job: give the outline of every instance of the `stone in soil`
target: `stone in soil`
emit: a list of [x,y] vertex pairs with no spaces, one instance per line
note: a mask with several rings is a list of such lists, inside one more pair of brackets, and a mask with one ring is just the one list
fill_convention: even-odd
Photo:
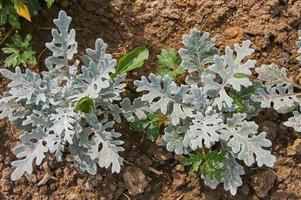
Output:
[[136,167],[133,167],[129,166],[124,169],[123,175],[123,179],[125,183],[125,185],[128,190],[129,194],[135,196],[139,194],[144,192],[145,187],[147,186],[148,182],[145,175],[141,169]]
[[299,139],[296,139],[292,145],[288,147],[287,154],[290,156],[301,155],[301,138],[297,138]]
[[273,142],[277,137],[278,133],[279,126],[274,122],[272,121],[266,120],[260,125],[262,126],[262,130],[266,132],[267,134],[267,138]]
[[251,176],[251,185],[254,190],[256,195],[260,198],[265,198],[268,194],[268,193],[272,188],[277,177],[275,172],[273,170],[269,169],[265,170],[267,171],[260,172],[255,174]]

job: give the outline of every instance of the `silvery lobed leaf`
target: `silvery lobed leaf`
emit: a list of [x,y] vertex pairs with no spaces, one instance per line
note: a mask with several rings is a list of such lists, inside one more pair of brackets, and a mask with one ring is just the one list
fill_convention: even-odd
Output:
[[59,135],[53,134],[49,134],[48,132],[48,136],[43,140],[47,143],[47,146],[49,150],[50,153],[54,153],[56,160],[56,161],[61,162],[62,160],[63,153],[65,150],[65,146],[66,142],[64,138]]
[[51,124],[50,120],[49,120],[47,115],[48,113],[45,115],[46,114],[42,111],[38,110],[33,110],[31,114],[26,116],[26,118],[22,123],[23,126],[30,125],[34,127],[42,127],[46,126],[47,127],[51,126]]
[[160,111],[164,114],[167,114],[170,118],[173,125],[179,125],[180,119],[184,119],[188,117],[193,117],[193,112],[192,114],[193,109],[183,104],[184,95],[185,96],[189,90],[189,87],[184,85],[179,86],[166,75],[162,80],[161,76],[157,76],[153,74],[149,74],[148,80],[144,75],[139,81],[135,81],[134,83],[137,87],[137,92],[145,91],[149,93],[143,95],[141,99],[143,101],[147,101],[150,105],[150,110],[154,112]]
[[190,86],[190,90],[187,95],[184,96],[184,103],[189,104],[195,109],[193,110],[199,111],[203,111],[206,106],[208,102],[207,98],[207,94],[202,88],[197,86],[198,85],[193,84],[191,85]]
[[294,111],[293,114],[294,116],[289,118],[288,121],[284,122],[284,125],[290,127],[294,128],[296,130],[294,131],[301,132],[301,115],[299,111]]
[[53,123],[52,127],[49,129],[52,131],[57,135],[64,137],[64,141],[68,142],[70,144],[74,143],[73,142],[73,137],[77,134],[75,133],[81,132],[81,128],[79,124],[78,123],[79,116],[74,110],[72,107],[66,107],[62,108],[59,108],[55,109],[56,113],[50,115],[50,119]]
[[31,70],[27,69],[25,74],[22,73],[20,68],[16,66],[15,73],[12,72],[6,69],[1,69],[0,72],[2,75],[11,81],[8,85],[9,89],[10,97],[7,96],[6,99],[10,98],[16,100],[14,101],[18,102],[22,100],[26,100],[26,104],[33,104],[37,105],[41,102],[42,103],[46,101],[46,97],[45,94],[46,88],[39,75],[30,71]]
[[185,144],[186,144],[193,150],[204,148],[204,147],[209,148],[217,142],[219,141],[219,130],[223,128],[223,118],[217,113],[208,113],[204,114],[200,112],[198,112],[192,121],[192,125],[190,125],[184,138]]
[[80,90],[82,92],[77,94],[71,97],[78,101],[84,97],[88,97],[92,99],[96,99],[101,93],[102,89],[110,87],[110,81],[111,79],[110,74],[115,72],[116,60],[114,60],[110,54],[105,54],[106,49],[108,45],[101,40],[102,39],[97,39],[95,43],[95,50],[89,49],[87,51],[88,55],[86,55],[86,62],[90,61],[88,67],[83,66],[81,69],[82,73],[76,77],[76,82],[74,85],[75,89]]
[[224,188],[226,191],[230,191],[231,194],[234,195],[236,194],[237,190],[238,187],[242,185],[242,181],[241,176],[245,173],[243,168],[232,156],[228,156],[230,157],[224,161],[224,169],[223,180]]
[[278,85],[271,87],[272,86],[267,86],[264,88],[259,88],[257,89],[257,93],[252,95],[251,99],[255,102],[260,102],[262,108],[268,108],[272,107],[276,110],[278,111],[284,108],[291,107],[300,102],[299,98],[301,95],[300,93],[294,93],[294,87],[291,85],[276,84]]
[[11,96],[7,96],[5,95],[10,95],[6,93],[4,96],[0,97],[0,118],[2,119],[6,117],[8,117],[9,120],[13,122],[19,119],[23,119],[30,111],[20,103],[16,103],[14,99],[11,99]]
[[53,55],[49,57],[45,60],[45,63],[48,69],[51,70],[56,68],[57,69],[64,67],[68,68],[69,66],[68,62],[69,62],[77,52],[77,43],[75,40],[75,30],[73,29],[72,28],[69,32],[69,28],[71,21],[71,17],[67,16],[66,12],[64,11],[60,11],[57,19],[52,20],[57,27],[57,29],[52,29],[52,34],[53,38],[52,42],[48,43],[46,43],[46,47],[50,50],[52,51]]
[[80,142],[80,145],[88,149],[86,155],[90,156],[93,160],[97,161],[100,167],[108,168],[112,165],[111,171],[112,173],[116,172],[119,173],[123,164],[123,158],[119,157],[119,152],[125,151],[121,146],[124,142],[118,139],[122,134],[114,131],[113,126],[114,122],[112,121],[105,124],[99,123],[96,116],[92,114],[87,114],[86,116],[89,124],[91,125],[91,128],[85,128],[82,137],[83,137]]
[[218,55],[219,53],[218,49],[214,47],[215,45],[215,39],[209,37],[209,34],[205,32],[205,33],[200,32],[196,29],[192,29],[190,33],[190,35],[184,35],[182,38],[182,43],[184,44],[185,48],[181,48],[179,51],[182,61],[180,66],[184,69],[188,69],[188,72],[199,71],[201,72],[204,71],[204,65],[212,61],[214,55]]
[[43,140],[46,136],[46,135],[41,128],[36,128],[38,129],[34,129],[29,133],[25,133],[20,139],[22,140],[23,144],[21,144],[13,148],[12,151],[20,160],[13,161],[11,164],[15,169],[11,175],[11,179],[14,181],[19,179],[25,172],[31,174],[33,170],[33,162],[35,161],[36,165],[40,165],[43,160],[45,156],[44,154],[48,151],[48,147],[43,144]]
[[293,82],[292,78],[288,78],[287,75],[287,69],[282,67],[281,69],[277,64],[264,65],[264,64],[260,67],[255,69],[255,70],[258,74],[258,79],[265,81],[265,85],[273,86],[274,85],[282,83],[283,84],[292,84]]
[[94,161],[87,153],[85,148],[81,147],[77,144],[74,141],[75,145],[70,145],[70,151],[74,158],[75,163],[83,172],[87,171],[88,173],[92,175],[96,175],[97,171],[97,166]]
[[163,145],[165,145],[167,150],[171,152],[175,152],[178,155],[186,154],[189,153],[190,149],[184,144],[184,137],[187,131],[188,127],[182,126],[176,126],[178,127],[173,126],[169,126],[165,128],[163,138]]
[[255,50],[250,48],[251,42],[248,40],[242,42],[242,45],[235,44],[235,53],[230,47],[226,47],[225,51],[225,55],[221,56],[214,56],[214,64],[209,67],[206,75],[204,75],[202,79],[204,86],[205,91],[209,91],[211,90],[216,91],[217,95],[214,101],[213,105],[217,105],[220,110],[226,106],[231,107],[233,102],[233,101],[226,92],[226,88],[232,87],[235,91],[240,91],[242,86],[246,87],[252,85],[252,83],[249,79],[248,76],[252,74],[250,69],[254,68],[256,61],[248,59],[244,63],[243,61],[246,57],[251,55]]
[[124,98],[121,103],[120,101],[120,106],[117,105],[119,104],[113,104],[102,102],[98,102],[98,104],[97,115],[102,117],[104,121],[107,121],[111,116],[116,122],[120,123],[121,121],[121,116],[124,116],[127,121],[132,122],[137,118],[134,117],[136,117],[141,120],[146,118],[146,116],[145,112],[149,111],[149,107],[147,102],[141,101],[141,97],[137,97],[131,104],[131,102],[129,98]]
[[139,120],[146,119],[146,114],[144,113],[148,110],[148,106],[147,103],[142,101],[141,98],[138,98],[134,99],[133,103],[131,105],[131,102],[129,98],[124,98],[122,102],[120,104],[122,109],[122,113],[126,119],[130,122],[134,122],[136,118],[136,116]]
[[97,102],[95,103],[99,102],[101,103],[104,101],[112,103],[114,101],[119,101],[122,99],[120,95],[121,95],[121,93],[125,91],[125,88],[126,84],[122,82],[125,80],[126,76],[126,74],[123,74],[118,76],[113,80],[109,80],[109,87],[101,89],[101,91],[98,98],[94,100]]
[[194,73],[190,73],[186,76],[185,80],[185,83],[188,85],[202,85],[202,83],[200,78],[200,74],[196,72],[192,72]]
[[250,166],[256,162],[259,167],[265,165],[269,167],[273,167],[276,160],[276,157],[272,155],[269,150],[263,149],[271,146],[271,141],[265,138],[266,134],[265,132],[257,133],[258,125],[254,122],[249,122],[245,120],[246,114],[236,113],[238,114],[234,114],[232,118],[228,118],[224,128],[220,130],[221,133],[220,138],[226,142],[227,146],[231,148],[232,152],[237,155],[237,158],[244,161],[247,166]]

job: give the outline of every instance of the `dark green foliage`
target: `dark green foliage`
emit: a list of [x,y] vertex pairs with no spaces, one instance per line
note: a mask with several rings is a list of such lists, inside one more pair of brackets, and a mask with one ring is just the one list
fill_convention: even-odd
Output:
[[[40,10],[43,8],[41,8],[41,4],[42,3],[38,2],[42,0],[28,0],[24,1],[24,2],[28,8],[30,12],[31,16],[32,16]],[[45,1],[47,0],[43,0],[41,1]]]
[[155,113],[150,113],[147,115],[147,119],[143,120],[138,120],[138,119],[134,122],[130,124],[133,130],[138,132],[142,132],[146,131],[147,139],[152,140],[150,141],[154,142],[158,136],[160,132],[160,121],[159,114]]
[[8,55],[4,61],[4,66],[7,67],[14,67],[18,65],[22,65],[26,67],[28,65],[35,65],[37,62],[35,56],[35,52],[32,48],[30,44],[31,40],[31,35],[27,35],[23,41],[22,38],[19,33],[16,33],[9,43],[6,43],[5,47],[1,49],[3,53]]
[[207,152],[195,152],[191,153],[185,158],[180,161],[182,165],[187,166],[191,166],[190,172],[197,172],[202,175],[210,178],[217,181],[220,181],[223,171],[223,162],[225,159],[226,152],[220,152],[216,150],[212,151],[211,150]]
[[10,1],[0,1],[0,26],[2,26],[6,24],[8,24],[14,29],[20,29],[20,26],[19,17],[14,7],[14,4]]
[[172,78],[173,79],[177,77],[179,75],[184,73],[184,71],[180,66],[181,60],[177,53],[174,49],[163,49],[160,54],[156,57],[159,59],[159,63],[160,65],[157,69],[157,73],[162,76],[166,76],[166,75]]
[[27,8],[30,14],[30,16],[32,16],[38,12],[41,8],[43,4],[47,4],[47,8],[51,7],[55,0],[0,0],[0,26],[2,26],[8,24],[11,28],[15,29],[19,29],[21,28],[21,24],[19,18],[18,12],[17,11],[22,3],[23,4],[27,7]]
[[[256,80],[251,83],[253,83],[252,86],[246,87],[242,87],[241,91],[239,91],[231,90],[230,95],[230,96],[233,100],[233,103],[237,105],[238,106],[235,111],[235,113],[243,112],[248,111],[253,108],[250,107],[252,106],[249,100],[251,99],[251,95],[256,93],[257,89],[262,86],[262,82],[257,80]],[[252,102],[253,104],[255,103],[253,102]]]

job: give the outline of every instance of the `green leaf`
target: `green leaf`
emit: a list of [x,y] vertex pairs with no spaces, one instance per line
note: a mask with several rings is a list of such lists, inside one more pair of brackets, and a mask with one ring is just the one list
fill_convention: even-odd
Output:
[[9,7],[8,22],[13,29],[20,29],[21,27],[20,20],[19,22],[19,17],[15,10],[16,9],[10,8]]
[[4,54],[8,54],[4,61],[4,66],[7,67],[14,67],[18,65],[22,65],[26,67],[28,64],[33,65],[37,64],[37,62],[35,56],[35,52],[32,48],[30,44],[31,40],[31,35],[28,34],[23,41],[22,38],[18,32],[12,37],[10,42],[5,44],[5,45],[6,46],[1,49]]
[[173,49],[164,49],[160,52],[162,53],[156,57],[159,59],[159,64],[163,66],[170,68],[168,69],[172,69],[176,66],[180,65],[180,58],[178,56],[177,52]]
[[179,75],[184,73],[185,71],[180,66],[181,61],[177,53],[174,49],[163,49],[160,54],[157,57],[159,61],[160,66],[156,70],[159,75],[163,77],[166,76],[168,76],[174,79],[176,77]]
[[88,97],[84,97],[75,105],[75,109],[82,112],[87,113],[89,113],[91,110],[92,109],[94,108],[94,101]]
[[7,20],[7,15],[5,11],[1,9],[0,10],[0,26],[1,26],[5,24],[6,24]]
[[130,123],[130,125],[134,131],[141,132],[146,132],[147,139],[152,140],[150,141],[154,142],[158,136],[160,132],[159,117],[160,116],[156,113],[148,113],[147,115],[147,119],[143,120],[138,120],[137,118],[134,122]]
[[200,172],[200,173],[205,175],[205,176],[209,177],[214,180],[219,180],[222,178],[223,168],[223,162],[225,159],[226,152],[211,151],[210,150],[206,156],[206,160],[201,167]]
[[156,123],[159,119],[159,117],[158,113],[149,113],[147,117],[148,117],[148,118],[152,123]]
[[236,78],[244,78],[248,77],[248,75],[243,73],[235,73],[233,76]]
[[180,161],[181,164],[185,166],[191,166],[190,171],[193,172],[197,172],[204,176],[209,177],[214,180],[220,180],[223,172],[223,163],[225,159],[226,153],[227,152],[222,152],[215,150],[214,151],[202,152],[197,152],[191,153],[185,158]]
[[137,47],[130,52],[126,54],[121,58],[119,59],[116,70],[115,75],[114,73],[113,77],[116,77],[116,75],[119,75],[133,70],[141,67],[144,65],[144,61],[148,59],[149,55],[149,51],[147,48],[143,47]]
[[19,17],[16,10],[15,10],[14,6],[16,2],[15,1],[4,2],[0,1],[0,26],[4,25],[7,23],[14,29],[19,29],[20,27]]
[[256,93],[257,89],[262,86],[262,82],[257,80],[253,81],[252,80],[252,85],[248,87],[243,87],[242,86],[241,91],[231,90],[229,95],[233,100],[233,102],[236,106],[237,104],[237,110],[236,108],[235,113],[244,112],[246,108],[247,108],[250,106],[249,101],[251,97],[251,95]]
[[47,4],[47,7],[50,8],[54,2],[56,0],[45,0]]
[[130,124],[130,125],[134,131],[139,132],[141,132],[145,130],[145,129],[148,125],[146,121],[144,120],[138,120],[137,118],[137,120],[131,123]]
[[147,139],[148,139],[153,142],[156,140],[160,132],[160,127],[156,126],[152,124],[148,127],[147,133],[146,131],[147,135]]
[[204,158],[204,154],[200,152],[194,152],[196,153],[191,153],[190,152],[189,157],[187,157],[181,160],[180,163],[184,166],[189,166],[191,165],[190,171],[192,172],[196,172],[200,170],[199,169],[202,163]]

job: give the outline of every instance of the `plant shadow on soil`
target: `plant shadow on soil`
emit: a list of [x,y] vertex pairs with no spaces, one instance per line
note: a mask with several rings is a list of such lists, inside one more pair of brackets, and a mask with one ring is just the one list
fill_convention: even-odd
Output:
[[[129,89],[126,94],[130,96],[135,96],[132,81],[155,70],[156,65],[156,56],[160,49],[172,47],[178,49],[181,45],[181,38],[183,34],[188,34],[190,29],[194,27],[202,31],[206,31],[216,38],[218,47],[222,50],[225,46],[240,42],[245,39],[250,39],[255,49],[254,59],[258,59],[257,65],[274,62],[289,69],[290,74],[296,77],[300,65],[294,59],[297,54],[295,43],[301,19],[300,15],[301,1],[271,0],[267,1],[245,0],[217,1],[195,0],[112,0],[64,0],[56,3],[51,9],[42,11],[33,19],[32,23],[24,22],[21,33],[24,35],[29,33],[33,35],[33,45],[39,58],[39,64],[31,69],[40,72],[45,70],[44,59],[49,55],[49,51],[45,50],[45,42],[51,41],[51,29],[53,25],[52,19],[56,18],[59,10],[63,9],[73,18],[71,27],[77,30],[77,41],[79,45],[79,52],[78,57],[82,57],[85,48],[93,47],[96,38],[101,37],[109,46],[108,52],[114,52],[113,57],[117,58],[134,47],[145,45],[149,47],[151,51],[150,58],[145,67],[128,75]],[[254,120],[260,125],[260,129],[267,132],[268,136],[273,141],[273,152],[277,157],[277,164],[273,169],[251,167],[246,170],[246,174],[243,178],[244,184],[240,187],[236,196],[232,196],[220,186],[216,190],[212,190],[205,186],[197,175],[188,173],[179,163],[180,156],[173,155],[155,144],[145,140],[145,135],[133,132],[127,123],[123,123],[116,127],[123,135],[125,152],[124,157],[126,162],[124,168],[120,174],[112,174],[107,170],[100,169],[95,177],[81,172],[74,165],[70,157],[67,153],[63,162],[57,163],[51,156],[47,156],[43,164],[35,169],[33,175],[27,175],[17,182],[10,182],[9,177],[12,170],[9,164],[14,158],[10,150],[16,143],[18,134],[5,119],[0,135],[0,199],[141,199],[191,200],[198,199],[210,200],[229,199],[267,199],[276,200],[301,198],[301,181],[300,156],[293,147],[299,136],[292,130],[285,127],[282,123],[287,116],[281,116],[270,110],[265,110]],[[6,89],[7,82],[1,78],[1,92]]]

